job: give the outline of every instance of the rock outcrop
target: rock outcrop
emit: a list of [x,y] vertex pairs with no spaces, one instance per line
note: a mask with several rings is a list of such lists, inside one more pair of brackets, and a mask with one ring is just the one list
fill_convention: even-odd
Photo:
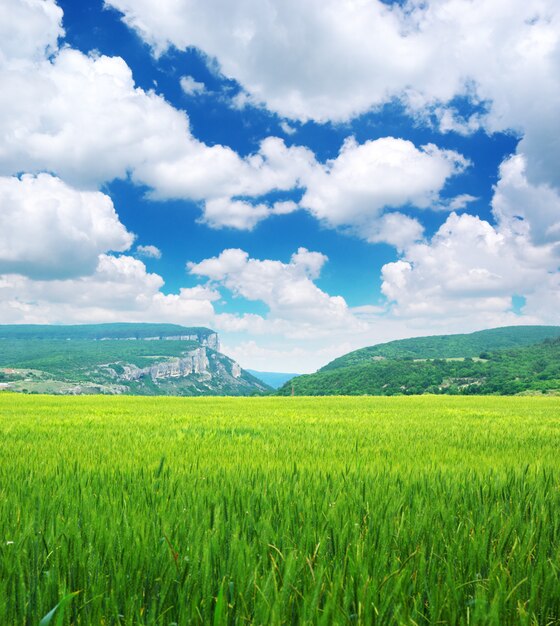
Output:
[[[0,327],[0,337],[5,353],[11,356],[3,361],[0,349],[0,387],[15,391],[66,394],[85,394],[96,393],[113,394],[190,396],[213,395],[249,395],[267,392],[270,388],[220,351],[219,335],[209,328],[162,324],[117,323],[111,324],[72,326],[34,326]],[[18,367],[24,362],[25,368]]]
[[194,374],[211,376],[209,369],[209,361],[206,348],[200,347],[188,352],[182,357],[159,362],[149,367],[143,368],[139,368],[133,365],[124,365],[123,372],[119,377],[123,380],[130,381],[134,381],[146,376],[151,377],[153,381],[164,379],[185,377]]
[[140,337],[132,336],[115,338],[113,337],[101,337],[99,341],[114,341],[116,340],[123,341],[185,341],[196,342],[203,346],[207,347],[218,352],[220,351],[220,344],[219,335],[214,332],[210,333],[204,333],[177,335],[167,335],[161,336],[157,335],[144,337]]

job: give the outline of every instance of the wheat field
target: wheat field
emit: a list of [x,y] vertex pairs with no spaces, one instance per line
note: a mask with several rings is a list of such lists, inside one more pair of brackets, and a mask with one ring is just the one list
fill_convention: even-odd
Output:
[[217,398],[64,397],[0,394],[0,625],[147,625],[220,624],[533,625],[560,624],[560,398],[443,397]]

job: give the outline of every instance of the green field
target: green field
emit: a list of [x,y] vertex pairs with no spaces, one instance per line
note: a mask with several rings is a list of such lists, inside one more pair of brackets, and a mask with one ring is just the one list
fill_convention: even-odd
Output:
[[527,625],[560,624],[560,398],[443,397],[349,398],[207,398],[59,397],[0,394],[0,625],[36,625],[67,594],[78,591],[61,614],[66,625],[349,624],[408,625],[442,624]]

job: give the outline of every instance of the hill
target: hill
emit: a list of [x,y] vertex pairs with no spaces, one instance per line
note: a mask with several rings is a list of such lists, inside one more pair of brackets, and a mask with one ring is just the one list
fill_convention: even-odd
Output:
[[244,370],[235,362],[221,353],[218,335],[212,329],[166,324],[102,324],[98,325],[55,326],[27,325],[0,326],[0,389],[36,393],[83,394],[94,393],[148,395],[249,395],[270,391],[270,387]]
[[[326,367],[314,374],[298,377],[288,382],[277,392],[281,395],[289,395],[293,392],[297,395],[408,395],[428,393],[441,394],[497,394],[512,395],[522,393],[560,393],[560,337],[556,336],[534,345],[502,350],[485,349],[477,356],[435,358],[392,357],[377,355],[344,367]],[[432,346],[427,340],[421,344],[425,354],[441,345],[437,340]]]
[[145,339],[146,340],[171,339],[191,340],[206,344],[215,349],[219,349],[217,332],[203,327],[186,327],[174,324],[128,323],[104,323],[106,324],[60,325],[0,325],[0,339],[25,340],[33,339],[46,340],[106,340],[110,339],[133,340]]
[[431,336],[397,340],[360,349],[347,354],[334,360],[319,370],[321,372],[364,363],[370,361],[376,357],[425,359],[478,357],[483,351],[492,351],[533,345],[550,338],[560,337],[560,326],[513,326],[480,331],[468,334],[462,334]]

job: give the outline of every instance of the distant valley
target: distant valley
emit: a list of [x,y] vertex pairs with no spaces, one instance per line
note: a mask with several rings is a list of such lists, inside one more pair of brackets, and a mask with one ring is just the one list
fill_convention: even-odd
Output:
[[293,378],[298,376],[300,374],[292,373],[268,372],[264,372],[248,369],[247,372],[248,372],[271,387],[277,389]]

